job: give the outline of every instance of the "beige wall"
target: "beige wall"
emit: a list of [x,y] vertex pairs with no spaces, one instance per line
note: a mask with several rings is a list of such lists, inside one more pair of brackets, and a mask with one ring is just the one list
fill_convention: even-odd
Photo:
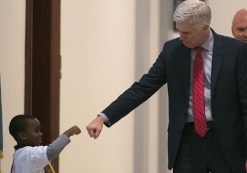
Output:
[[210,6],[212,11],[213,19],[211,25],[215,30],[215,31],[221,33],[219,34],[225,35],[232,36],[231,30],[232,20],[233,17],[236,11],[241,8],[247,8],[247,1],[245,0],[238,0],[234,1],[230,0],[216,0],[218,1],[212,0],[207,0]]
[[3,111],[3,120],[4,156],[3,160],[1,162],[2,172],[5,173],[10,172],[10,168],[12,163],[12,154],[14,150],[13,147],[15,143],[11,136],[9,135],[8,130],[8,125],[10,120],[12,116],[21,113],[23,113],[24,109],[24,45],[25,19],[25,5],[24,1],[16,0],[0,0],[0,22],[1,20],[0,35],[1,40],[0,43],[0,70],[1,76]]
[[[108,102],[117,96],[128,85],[134,80],[134,32],[134,20],[133,18],[135,5],[133,0],[121,1],[78,1],[62,1],[62,35],[61,39],[62,59],[61,101],[61,127],[65,128],[75,124],[79,125],[82,129],[82,135],[73,137],[71,145],[61,156],[61,171],[65,173],[68,172],[80,172],[80,171],[93,173],[104,172],[122,172],[118,170],[125,170],[125,172],[132,172],[132,164],[133,160],[130,154],[133,153],[132,141],[133,135],[133,118],[124,119],[121,125],[119,124],[110,129],[104,129],[102,136],[96,141],[89,138],[86,133],[85,127]],[[67,167],[67,163],[71,163],[72,167]]]
[[[71,144],[64,150],[60,157],[60,173],[76,172],[95,173],[101,172],[114,173],[130,172],[154,173],[167,172],[166,149],[166,133],[167,113],[166,88],[154,95],[150,100],[109,129],[104,127],[100,138],[96,140],[90,139],[86,132],[85,127],[96,115],[100,111],[146,71],[156,58],[165,40],[178,36],[173,32],[171,18],[172,12],[172,2],[160,0],[127,0],[121,1],[107,0],[103,1],[89,0],[77,0],[71,1],[63,0],[62,5],[61,18],[61,44],[62,66],[61,93],[61,133],[69,127],[76,124],[82,128],[82,134],[78,136],[73,136]],[[25,2],[18,0],[0,0],[0,19],[1,23],[0,32],[0,67],[2,87],[4,143],[5,158],[1,161],[3,172],[9,172],[12,161],[12,157],[14,142],[8,133],[8,124],[12,116],[23,112],[24,106],[24,53],[25,19]],[[233,1],[229,0],[208,1],[213,13],[212,26],[216,32],[231,36],[230,26],[233,14],[238,8],[247,7],[247,2],[242,0]]]

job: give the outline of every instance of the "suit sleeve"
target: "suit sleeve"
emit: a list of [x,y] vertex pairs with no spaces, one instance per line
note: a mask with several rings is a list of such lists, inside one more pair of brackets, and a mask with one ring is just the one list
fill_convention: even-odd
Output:
[[109,127],[115,123],[126,115],[138,106],[144,102],[150,97],[166,83],[166,72],[165,53],[164,49],[163,49],[156,61],[150,69],[147,74],[144,74],[138,82],[133,83],[133,85],[124,92],[114,101],[104,110],[102,111],[109,119],[110,120],[104,124],[108,127]]

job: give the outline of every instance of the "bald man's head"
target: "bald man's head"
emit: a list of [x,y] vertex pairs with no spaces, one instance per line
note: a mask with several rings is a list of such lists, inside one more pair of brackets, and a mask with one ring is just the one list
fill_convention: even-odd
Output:
[[246,44],[247,42],[247,9],[243,8],[243,9],[238,10],[234,16],[232,23],[232,33],[235,38],[245,42]]

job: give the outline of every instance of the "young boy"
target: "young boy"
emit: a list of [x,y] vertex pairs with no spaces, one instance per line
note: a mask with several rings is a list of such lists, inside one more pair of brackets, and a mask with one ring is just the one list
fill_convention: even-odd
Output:
[[12,136],[16,140],[17,144],[14,148],[15,148],[15,152],[13,158],[13,163],[11,173],[45,173],[45,167],[50,164],[50,160],[54,159],[54,158],[58,157],[59,153],[64,149],[64,147],[70,143],[70,136],[77,135],[82,131],[76,126],[72,127],[66,131],[56,139],[48,146],[41,146],[42,138],[43,134],[40,130],[41,126],[40,121],[32,115],[27,115],[18,115],[13,118],[12,119],[9,125],[9,131]]

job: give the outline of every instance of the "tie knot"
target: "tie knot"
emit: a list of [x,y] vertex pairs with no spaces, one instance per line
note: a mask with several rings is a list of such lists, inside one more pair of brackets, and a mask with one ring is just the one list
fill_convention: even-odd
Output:
[[202,53],[200,52],[204,49],[200,46],[197,46],[196,48],[195,46],[195,50],[197,54]]

